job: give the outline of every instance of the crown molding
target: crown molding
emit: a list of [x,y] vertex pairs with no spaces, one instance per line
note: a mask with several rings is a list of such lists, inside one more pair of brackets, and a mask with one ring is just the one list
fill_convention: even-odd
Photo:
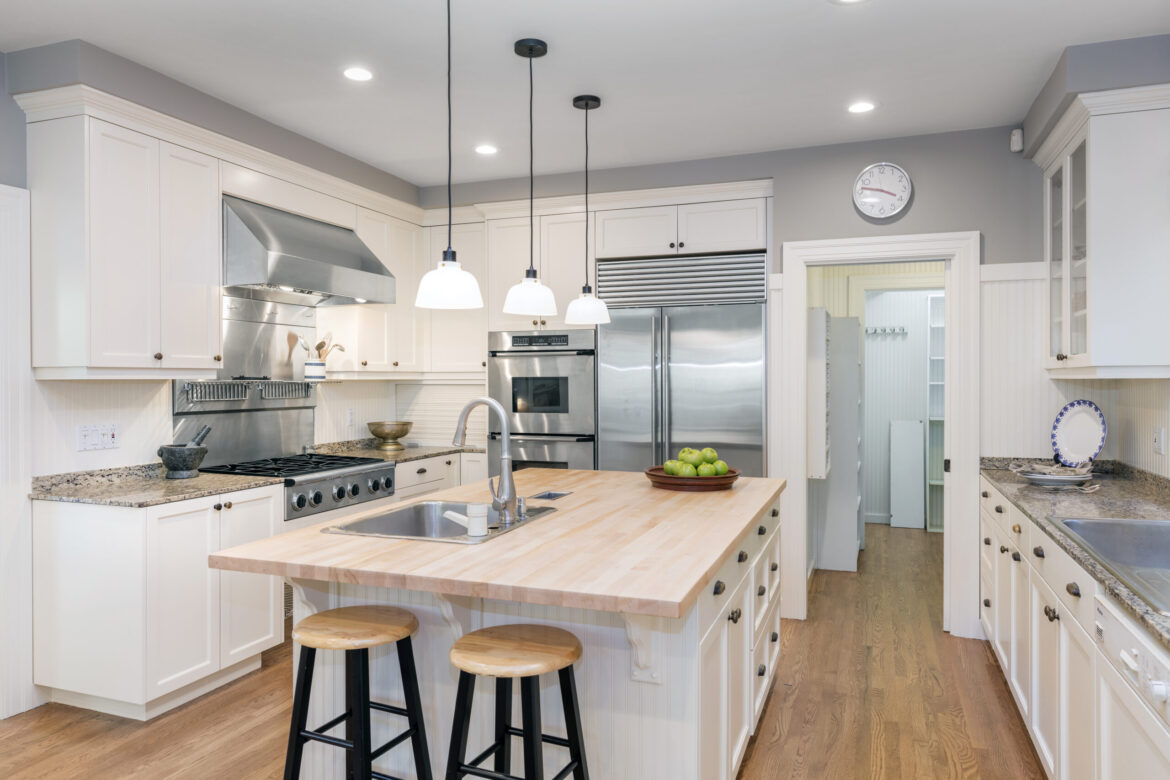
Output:
[[73,85],[14,95],[15,100],[25,113],[27,122],[32,123],[79,115],[90,116],[181,146],[195,150],[234,164],[415,224],[421,224],[424,212],[420,207],[393,198],[245,143],[227,137],[83,84]]
[[[452,209],[452,224],[470,224],[484,222],[484,215],[476,206],[460,206]],[[448,209],[444,207],[437,207],[424,210],[421,223],[423,227],[446,226],[448,219]]]
[[[614,192],[590,193],[590,210],[597,208],[613,209],[677,205],[692,203],[749,199],[773,196],[773,180],[761,180]],[[533,209],[536,216],[578,212],[584,211],[584,195],[570,195],[535,199]],[[485,219],[498,219],[528,216],[530,207],[528,199],[475,204]]]
[[1170,108],[1170,83],[1078,94],[1034,154],[1033,159],[1042,168],[1046,170],[1060,158],[1065,149],[1080,136],[1092,117],[1112,114],[1164,109]]
[[1064,150],[1084,132],[1090,117],[1089,111],[1078,98],[1071,103],[1033,155],[1034,162],[1046,171],[1054,163],[1060,159]]

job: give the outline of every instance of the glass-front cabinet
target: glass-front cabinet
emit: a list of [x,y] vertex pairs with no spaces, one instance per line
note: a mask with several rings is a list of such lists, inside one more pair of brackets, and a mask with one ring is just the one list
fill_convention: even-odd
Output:
[[1047,365],[1051,368],[1089,366],[1088,308],[1087,191],[1086,137],[1082,136],[1067,147],[1070,151],[1059,156],[1045,171],[1045,254],[1047,273],[1048,333]]

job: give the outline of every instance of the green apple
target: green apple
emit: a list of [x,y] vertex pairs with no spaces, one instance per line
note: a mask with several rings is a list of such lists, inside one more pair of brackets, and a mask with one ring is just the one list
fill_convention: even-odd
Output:
[[722,460],[717,460],[712,464],[715,470],[715,474],[719,476],[727,475],[729,469],[728,464]]
[[718,453],[714,448],[706,447],[700,451],[705,463],[713,463],[718,460]]
[[692,449],[685,449],[679,453],[679,460],[696,468],[705,462],[702,452]]
[[697,473],[699,477],[712,477],[717,475],[715,466],[711,463],[704,463],[697,468]]
[[696,477],[698,474],[695,466],[690,463],[684,462],[680,464],[675,476],[688,477]]
[[673,460],[667,460],[663,465],[663,470],[666,475],[674,475],[676,474],[679,461],[671,459]]

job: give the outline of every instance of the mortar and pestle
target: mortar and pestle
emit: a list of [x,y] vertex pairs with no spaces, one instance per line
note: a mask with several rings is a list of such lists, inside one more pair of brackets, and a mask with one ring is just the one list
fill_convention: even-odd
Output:
[[211,430],[210,426],[204,425],[189,443],[165,445],[160,446],[157,453],[167,470],[166,479],[184,479],[197,477],[199,473],[198,468],[208,451],[202,444]]

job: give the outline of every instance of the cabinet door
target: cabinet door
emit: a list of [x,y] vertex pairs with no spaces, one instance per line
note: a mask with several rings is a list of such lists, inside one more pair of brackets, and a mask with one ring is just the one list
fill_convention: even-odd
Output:
[[[238,572],[220,571],[220,665],[224,668],[255,655],[282,642],[284,637],[282,580],[276,576]],[[228,494],[215,500],[223,509],[217,512],[220,525],[220,549],[226,548],[269,537],[277,532],[280,505],[276,496],[270,491],[251,491],[246,494]]]
[[[488,272],[489,284],[487,302],[489,331],[514,330],[532,330],[539,327],[539,322],[532,317],[504,314],[502,310],[508,290],[523,279],[525,271],[529,267],[530,247],[529,222],[527,218],[511,218],[487,221]],[[537,236],[534,245],[536,269],[540,268],[540,242]],[[558,301],[558,306],[563,306],[563,302]]]
[[752,693],[755,673],[752,665],[753,637],[750,602],[752,593],[749,589],[752,577],[748,576],[742,582],[729,601],[730,609],[739,611],[739,618],[736,622],[728,621],[727,658],[727,687],[728,766],[727,777],[734,777],[746,749],[752,726]]
[[363,372],[384,372],[394,370],[395,354],[397,347],[397,328],[399,319],[395,308],[397,304],[363,304],[354,306],[356,327],[350,344],[345,345],[348,350],[352,350],[354,354],[349,357],[353,366],[352,370]]
[[[316,331],[318,339],[334,345],[340,345],[345,350],[333,349],[326,359],[326,371],[356,371],[363,359],[361,344],[361,327],[369,322],[363,322],[362,310],[366,309],[365,320],[370,317],[369,309],[382,309],[383,315],[388,318],[383,307],[372,305],[350,305],[323,307],[317,310],[317,324]],[[380,338],[385,345],[384,329],[380,337],[375,333],[374,338]]]
[[1099,742],[1097,777],[1101,780],[1133,780],[1137,778],[1170,778],[1170,731],[1137,695],[1109,662],[1102,661],[1096,664]]
[[698,776],[704,780],[727,780],[729,763],[727,742],[728,734],[728,653],[727,640],[730,623],[725,617],[715,621],[700,645],[700,694],[699,771]]
[[1009,680],[1022,714],[1026,718],[1032,707],[1031,668],[1030,650],[1033,639],[1031,632],[1031,600],[1030,573],[1027,563],[1016,559],[1020,552],[1009,545],[1009,552],[1002,562],[1010,567],[1011,592],[1010,627],[1010,673]]
[[681,205],[677,207],[678,237],[678,251],[682,253],[699,253],[710,254],[750,250],[764,250],[767,243],[765,198]]
[[1082,140],[1073,151],[1068,160],[1068,228],[1067,239],[1068,269],[1068,306],[1069,322],[1068,351],[1069,361],[1075,364],[1088,363],[1088,316],[1087,275],[1088,257],[1087,230],[1087,178],[1086,141]]
[[[429,354],[429,371],[483,372],[486,368],[489,295],[487,273],[485,227],[484,223],[453,225],[451,240],[457,259],[464,269],[476,277],[486,308],[466,310],[417,310],[416,315],[425,325]],[[425,250],[420,261],[419,276],[436,267],[447,244],[447,226],[426,228]]]
[[1011,675],[1011,636],[1013,603],[1012,596],[1011,562],[1008,557],[1009,551],[996,528],[992,535],[993,544],[997,558],[995,574],[995,597],[993,597],[993,605],[997,605],[995,609],[994,648],[1003,670],[1010,683]]
[[1097,735],[1096,730],[1095,683],[1096,649],[1088,634],[1076,623],[1071,611],[1066,611],[1059,619],[1061,633],[1060,678],[1060,757],[1058,763],[1062,780],[1092,780],[1095,776]]
[[678,206],[664,206],[600,211],[595,214],[596,258],[654,256],[677,254],[678,226]]
[[586,261],[586,219],[584,213],[540,216],[540,234],[542,267],[541,276],[553,291],[557,302],[558,316],[547,320],[547,327],[556,329],[573,328],[593,329],[594,325],[567,325],[564,321],[565,313],[570,302],[579,296],[587,277],[590,285],[595,287],[594,265],[591,251],[588,260],[588,271]]
[[219,572],[208,567],[207,557],[219,549],[219,520],[212,506],[215,500],[208,498],[162,505],[148,510],[146,536],[147,576],[146,580],[147,608],[147,701],[213,673],[219,669]]
[[420,250],[421,228],[401,220],[359,207],[355,232],[395,277],[396,289],[394,304],[364,305],[360,320],[359,338],[362,355],[357,357],[357,370],[376,371],[417,371],[422,367],[418,331],[414,315],[414,300],[417,290],[417,258]]
[[1045,236],[1045,248],[1048,283],[1047,295],[1048,307],[1048,347],[1049,365],[1058,366],[1062,364],[1066,355],[1065,321],[1066,311],[1066,275],[1064,259],[1064,163],[1059,163],[1049,173],[1046,181],[1045,208],[1046,229]]
[[138,368],[160,366],[154,355],[161,352],[160,324],[159,140],[95,119],[89,119],[89,245],[90,365],[101,367]]
[[487,457],[485,453],[465,453],[460,454],[460,485],[488,479],[488,470]]
[[1038,575],[1032,579],[1031,618],[1031,671],[1032,677],[1031,722],[1034,743],[1039,757],[1049,777],[1056,777],[1059,769],[1058,760],[1060,746],[1061,702],[1060,698],[1061,654],[1061,629],[1058,620],[1051,618],[1061,603]]
[[221,348],[221,227],[218,159],[164,142],[160,142],[160,280],[162,365],[168,368],[215,369]]

